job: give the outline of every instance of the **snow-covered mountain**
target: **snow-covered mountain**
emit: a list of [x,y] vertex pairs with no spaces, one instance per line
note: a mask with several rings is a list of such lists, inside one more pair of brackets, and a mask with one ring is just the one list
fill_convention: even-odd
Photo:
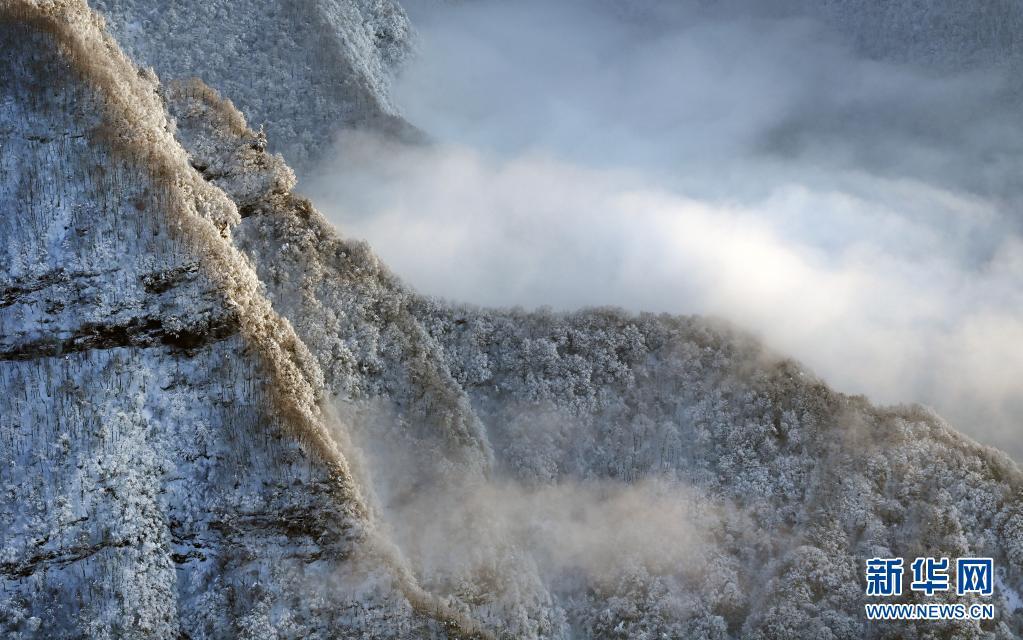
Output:
[[[0,457],[0,629],[5,637],[304,638],[506,637],[511,638],[1012,638],[1023,634],[1023,476],[1006,456],[967,440],[930,412],[914,407],[880,408],[830,389],[798,364],[772,353],[743,332],[708,319],[629,314],[611,309],[562,314],[469,308],[423,297],[392,275],[366,244],[345,239],[294,189],[294,173],[224,96],[256,109],[262,93],[235,68],[163,60],[143,30],[128,49],[165,74],[200,73],[220,91],[199,80],[163,81],[125,56],[84,1],[5,0],[0,6],[0,202],[6,214],[0,226]],[[864,623],[863,561],[868,557],[993,556],[998,572],[994,620],[982,623]],[[266,116],[314,136],[325,120],[288,120],[287,110]],[[134,25],[145,12],[134,5],[113,23]],[[366,25],[338,9],[343,31]],[[282,101],[300,93],[273,87]],[[300,94],[318,109],[320,94]]]
[[388,94],[390,75],[412,49],[411,29],[403,9],[393,0],[291,0],[283,2],[207,2],[169,3],[152,0],[98,0],[92,5],[102,13],[123,48],[143,66],[152,66],[164,81],[189,79],[197,75],[227,94],[252,123],[265,124],[275,150],[279,150],[293,165],[304,168],[313,163],[334,132],[340,127],[365,128],[390,131],[397,135],[414,135],[413,129],[400,117]]
[[154,76],[134,66],[102,30],[100,20],[82,2],[34,3],[4,3],[1,16],[3,102],[0,111],[0,201],[3,207],[2,364],[2,525],[0,624],[4,637],[241,637],[266,638],[274,630],[290,637],[383,635],[424,634],[458,626],[458,617],[420,590],[373,528],[347,459],[328,430],[330,417],[320,404],[324,382],[318,366],[286,320],[273,310],[252,268],[228,240],[239,219],[237,206],[189,165],[189,157],[177,142]]

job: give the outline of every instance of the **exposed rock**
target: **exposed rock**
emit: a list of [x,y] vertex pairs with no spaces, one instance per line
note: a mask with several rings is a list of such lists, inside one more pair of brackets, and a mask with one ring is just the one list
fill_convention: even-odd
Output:
[[271,309],[254,274],[227,239],[239,218],[234,204],[188,165],[150,74],[138,70],[103,32],[100,21],[81,1],[45,3],[9,2],[0,6],[0,88],[0,204],[9,214],[0,224],[3,353],[0,363],[0,453],[2,457],[0,515],[0,628],[4,637],[308,637],[399,637],[403,634],[445,637],[462,623],[419,589],[373,528],[344,456],[326,430],[331,418],[321,408],[322,376],[288,323]]
[[411,50],[412,32],[403,8],[392,0],[288,0],[269,2],[236,2],[214,1],[170,4],[156,0],[97,0],[92,4],[105,15],[112,31],[127,52],[142,64],[153,66],[164,81],[185,80],[197,76],[232,99],[251,122],[266,124],[271,145],[297,167],[306,168],[330,146],[332,135],[339,127],[361,127],[414,136],[413,128],[404,121],[388,95],[391,74]]

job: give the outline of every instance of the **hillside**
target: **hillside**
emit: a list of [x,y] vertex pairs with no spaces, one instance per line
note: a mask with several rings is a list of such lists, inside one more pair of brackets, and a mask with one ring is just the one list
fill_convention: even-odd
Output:
[[442,606],[421,592],[374,530],[346,459],[328,432],[330,413],[321,406],[322,374],[286,320],[271,309],[252,270],[227,240],[239,219],[236,207],[223,193],[202,180],[176,142],[154,78],[123,56],[82,2],[34,4],[4,3],[1,16],[3,106],[0,112],[0,201],[9,213],[0,231],[5,246],[0,317],[3,341],[0,359],[3,471],[0,624],[4,637],[204,637],[335,636],[338,628],[351,637],[396,637],[402,633],[447,636],[443,629],[458,627]]
[[[5,251],[0,261],[0,454],[9,462],[1,471],[0,629],[6,637],[306,638],[493,637],[522,638],[1011,638],[1023,635],[1023,479],[1013,461],[962,436],[929,411],[916,407],[879,408],[831,389],[798,364],[770,352],[744,332],[710,319],[629,314],[612,308],[559,313],[477,309],[420,296],[387,270],[365,243],[343,238],[308,201],[293,193],[295,175],[230,101],[201,81],[162,82],[124,55],[85,3],[6,1],[0,19],[4,55],[0,72],[0,202],[10,214],[0,226]],[[863,559],[879,555],[992,556],[999,571],[994,621],[979,623],[863,623]]]

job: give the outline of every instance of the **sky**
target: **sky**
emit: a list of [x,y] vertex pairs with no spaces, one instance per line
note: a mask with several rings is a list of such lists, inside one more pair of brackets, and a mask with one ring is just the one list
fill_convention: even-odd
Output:
[[477,0],[461,3],[418,0],[407,4],[419,37],[417,53],[395,82],[395,101],[432,142],[408,146],[363,132],[343,132],[334,157],[303,188],[346,235],[366,239],[399,276],[425,293],[479,305],[570,308],[599,305],[720,316],[759,335],[771,348],[800,360],[840,391],[865,394],[879,403],[919,402],[933,407],[965,433],[1023,458],[1023,190],[1019,98],[1003,68],[941,69],[867,58],[850,47],[838,29],[812,20],[709,11],[694,3],[558,2]]

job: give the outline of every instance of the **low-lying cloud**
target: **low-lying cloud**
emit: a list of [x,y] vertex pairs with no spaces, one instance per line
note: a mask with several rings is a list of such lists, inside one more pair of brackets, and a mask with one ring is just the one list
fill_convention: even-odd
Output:
[[397,94],[410,119],[435,138],[430,146],[408,147],[356,133],[344,134],[336,161],[305,187],[346,234],[367,238],[394,270],[424,292],[486,305],[548,305],[558,308],[615,304],[634,309],[720,315],[758,332],[774,347],[799,358],[843,391],[863,392],[881,402],[917,401],[932,405],[969,434],[1021,456],[1018,437],[1023,415],[1023,245],[1020,220],[1023,136],[1007,81],[996,68],[955,74],[865,59],[843,44],[841,36],[812,21],[726,16],[687,6],[626,15],[614,3],[481,2],[411,6],[422,34],[421,56],[406,70]]

